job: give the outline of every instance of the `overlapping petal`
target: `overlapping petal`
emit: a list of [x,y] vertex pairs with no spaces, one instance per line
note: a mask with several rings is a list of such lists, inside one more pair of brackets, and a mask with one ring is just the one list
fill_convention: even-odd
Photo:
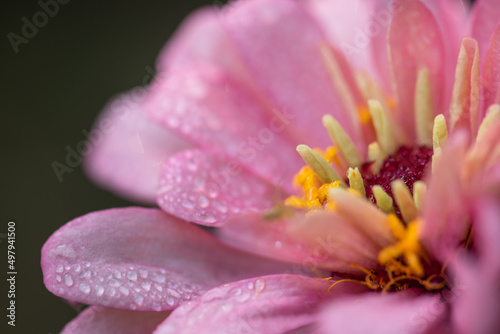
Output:
[[[175,310],[169,318],[156,329],[155,334],[179,333],[187,334],[200,332],[227,334],[237,333],[274,334],[282,333],[312,324],[317,320],[316,310],[325,299],[332,297],[334,293],[328,293],[327,290],[331,283],[321,279],[316,279],[293,275],[276,275],[235,282],[211,290],[199,298],[188,303]],[[348,283],[344,289],[350,292],[354,290]],[[336,291],[336,295],[342,295],[342,289]]]
[[491,35],[500,21],[500,3],[495,0],[478,0],[476,4],[473,7],[470,15],[469,28],[469,34],[478,41],[480,54],[480,58],[483,59],[489,43]]
[[158,204],[165,211],[191,222],[211,226],[218,226],[224,224],[227,219],[236,214],[263,211],[272,207],[277,189],[246,170],[236,160],[230,160],[223,156],[198,150],[190,150],[179,153],[168,160],[163,167],[158,196]]
[[107,334],[111,333],[132,334],[151,334],[157,326],[169,315],[169,312],[136,312],[128,310],[123,310],[107,308],[97,306],[93,306],[88,308],[81,313],[73,320],[64,327],[61,334]]
[[158,125],[148,118],[142,106],[143,101],[148,90],[138,88],[116,98],[110,102],[96,122],[94,128],[88,135],[88,146],[89,154],[84,162],[87,171],[93,180],[117,193],[133,200],[145,203],[154,203],[156,195],[161,167],[164,160],[175,152],[191,147],[188,143]]
[[209,234],[193,225],[183,222],[154,209],[126,208],[97,212],[75,219],[53,234],[43,247],[42,254],[42,265],[45,285],[52,293],[69,300],[88,304],[145,311],[156,311],[173,309],[180,304],[196,297],[208,289],[223,283],[264,274],[279,273],[287,269],[285,265],[249,255],[224,246]]
[[168,128],[190,140],[198,146],[217,152],[222,152],[270,182],[277,184],[285,178],[284,185],[289,185],[292,175],[301,165],[300,157],[296,154],[293,143],[286,138],[285,131],[289,127],[294,116],[276,109],[267,113],[266,108],[248,88],[214,67],[195,67],[168,75],[155,86],[148,100],[148,110],[155,119]]
[[441,31],[433,15],[421,2],[412,0],[401,0],[399,9],[395,10],[388,33],[389,55],[397,106],[397,120],[409,138],[415,138],[415,115],[410,112],[414,110],[414,97],[418,71],[423,68],[428,69],[430,78],[433,104],[435,112],[445,110],[443,101],[445,81],[445,51]]

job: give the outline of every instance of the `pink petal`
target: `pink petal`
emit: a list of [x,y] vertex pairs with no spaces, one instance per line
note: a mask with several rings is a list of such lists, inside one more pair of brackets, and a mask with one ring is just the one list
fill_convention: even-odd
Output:
[[[461,38],[466,35],[466,27],[468,12],[468,7],[462,1],[450,0],[421,0],[432,13],[441,29],[446,55],[446,60],[443,65],[445,66],[444,77],[443,81],[445,85],[444,92],[452,92],[456,62],[460,47]],[[448,93],[444,98],[444,107],[449,106],[451,95]]]
[[[487,334],[500,332],[500,320],[498,316],[498,311],[500,308],[500,291],[498,287],[499,277],[497,271],[497,276],[487,276],[484,269],[471,263],[467,263],[463,257],[452,266],[455,276],[454,283],[454,287],[447,298],[453,305],[451,320],[454,326],[454,332],[458,334],[479,333]],[[495,223],[498,223],[498,216],[497,219]]]
[[85,168],[93,180],[99,184],[113,191],[130,199],[146,203],[154,203],[155,196],[157,189],[160,171],[163,161],[173,153],[191,147],[187,143],[159,126],[149,119],[142,108],[141,104],[148,89],[136,89],[117,97],[108,104],[96,122],[93,129],[88,135],[89,154],[85,161]]
[[309,0],[305,3],[311,13],[318,22],[328,37],[331,45],[339,46],[351,63],[360,69],[371,71],[373,66],[369,53],[363,52],[365,47],[370,44],[371,36],[380,34],[385,35],[385,31],[389,22],[390,14],[385,22],[375,22],[381,27],[368,26],[376,24],[370,21],[376,1],[371,0],[347,1]]
[[406,0],[400,1],[401,9],[395,11],[388,33],[389,49],[391,64],[391,70],[396,91],[397,109],[397,115],[398,121],[410,138],[415,138],[415,118],[413,114],[415,89],[418,70],[422,67],[426,67],[429,71],[433,101],[436,112],[441,113],[444,108],[443,102],[444,84],[445,51],[441,31],[431,12],[419,1]]
[[270,182],[277,184],[281,181],[290,188],[293,175],[303,164],[292,143],[286,138],[285,131],[293,119],[288,114],[280,111],[274,110],[268,115],[263,104],[244,86],[217,69],[204,66],[171,73],[155,87],[148,101],[148,109],[154,118],[173,131],[189,139],[200,147],[227,154]]
[[[482,74],[483,95],[484,97],[483,110],[496,103],[500,103],[500,25],[497,25],[494,31],[487,49],[484,59]],[[479,120],[483,120],[481,116]]]
[[332,114],[344,126],[355,142],[360,143],[359,130],[355,121],[357,115],[350,115],[342,109],[320,53],[320,48],[327,40],[316,23],[297,2],[282,0],[255,0],[251,1],[243,1],[232,4],[224,17],[224,22],[248,68],[251,75],[267,97],[280,109],[284,109],[295,117],[293,124],[293,131],[299,142],[306,142],[310,145],[323,147],[330,142],[325,131],[317,131],[321,126],[321,117],[325,114]]
[[284,220],[266,220],[256,214],[235,217],[217,231],[220,238],[233,247],[273,259],[297,264],[297,271],[312,267],[345,273],[355,271],[350,263],[355,263],[369,267],[374,267],[377,262],[377,254],[381,249],[372,241],[339,216],[331,213],[316,213],[307,218],[297,217],[288,221]]
[[446,313],[446,308],[440,300],[439,293],[431,296],[413,296],[408,292],[402,292],[388,295],[374,294],[366,294],[362,297],[352,297],[339,299],[323,310],[321,317],[321,333],[327,334],[336,333],[336,329],[341,329],[341,333],[399,334],[403,333],[407,334],[436,333],[444,333],[440,331],[431,331],[441,327]]
[[231,42],[227,33],[224,29],[221,22],[221,15],[223,15],[217,7],[207,7],[194,12],[182,24],[161,52],[158,58],[157,68],[159,72],[164,72],[179,69],[184,69],[206,63],[214,65],[220,68],[236,77],[245,77],[245,69]]
[[[327,292],[331,282],[320,279],[316,279],[293,275],[276,275],[235,282],[213,289],[194,301],[185,304],[172,313],[170,317],[157,328],[154,334],[181,333],[185,334],[196,333],[216,333],[220,334],[245,333],[280,334],[315,322],[317,309],[324,300],[333,296],[333,292]],[[342,289],[336,291],[335,295],[342,294]],[[345,289],[349,288],[349,284],[345,284]]]
[[126,208],[96,212],[76,219],[65,225],[51,236],[42,249],[42,265],[45,285],[52,293],[69,300],[87,304],[101,305],[115,308],[148,311],[168,310],[196,297],[208,289],[224,283],[257,275],[282,272],[289,267],[249,255],[224,246],[205,231],[187,223],[178,220],[155,209]]
[[465,150],[468,145],[466,136],[461,133],[457,133],[454,137],[450,138],[438,162],[432,172],[425,201],[424,220],[424,224],[421,231],[421,238],[431,253],[444,263],[449,260],[454,253],[456,248],[465,236],[467,224],[467,218],[469,215],[469,207],[465,205],[468,201],[462,180],[463,167],[465,156]]
[[474,5],[470,17],[469,35],[478,41],[480,55],[480,59],[484,59],[484,55],[487,49],[491,35],[500,21],[500,3],[496,0],[478,0]]
[[80,313],[76,318],[66,325],[60,334],[107,334],[111,333],[132,334],[150,334],[169,314],[169,312],[140,312],[107,308],[95,306],[92,306]]
[[215,226],[224,224],[227,219],[239,213],[260,212],[272,207],[272,200],[276,191],[274,187],[248,172],[235,160],[229,160],[222,156],[196,150],[192,150],[179,153],[168,160],[163,167],[158,196],[158,204],[164,211],[189,221],[204,225]]

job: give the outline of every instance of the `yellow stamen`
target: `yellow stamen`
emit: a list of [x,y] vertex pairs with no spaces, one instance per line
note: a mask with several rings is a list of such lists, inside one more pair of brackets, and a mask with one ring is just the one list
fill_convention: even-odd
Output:
[[391,183],[391,186],[395,201],[399,208],[404,219],[408,222],[413,220],[418,216],[418,211],[416,207],[411,194],[409,190],[405,184],[402,180],[396,180]]
[[372,191],[376,200],[377,205],[382,211],[387,213],[391,213],[394,211],[393,202],[392,198],[385,192],[381,186],[376,185],[372,187]]
[[350,187],[355,190],[361,195],[366,198],[366,194],[363,179],[361,174],[358,168],[356,167],[355,169],[349,168],[347,172],[347,176],[349,180]]
[[397,148],[397,145],[394,138],[390,123],[387,114],[383,108],[382,104],[376,100],[369,100],[368,102],[370,113],[371,114],[377,137],[378,142],[383,150],[387,153],[391,154],[395,152]]
[[333,117],[329,115],[325,115],[323,118],[323,124],[327,130],[329,134],[332,141],[337,145],[339,149],[349,166],[355,167],[359,167],[362,163],[362,159],[360,154],[356,147],[349,136],[338,122]]
[[315,173],[322,183],[329,183],[335,181],[339,181],[344,182],[342,180],[332,167],[326,160],[323,156],[306,145],[300,145],[296,147],[298,152],[306,163]]
[[427,68],[421,68],[418,73],[414,102],[415,106],[415,114],[417,137],[420,145],[429,145],[432,141],[433,113],[433,106],[430,83],[429,72]]
[[405,229],[404,226],[395,215],[389,215],[389,226],[393,232],[394,236],[400,241],[394,245],[389,246],[383,249],[379,254],[378,260],[382,265],[387,264],[393,261],[398,262],[397,259],[402,256],[403,256],[410,273],[419,277],[423,277],[424,273],[423,267],[420,261],[420,256],[422,253],[422,249],[419,240],[420,227],[421,223],[419,219],[410,222]]

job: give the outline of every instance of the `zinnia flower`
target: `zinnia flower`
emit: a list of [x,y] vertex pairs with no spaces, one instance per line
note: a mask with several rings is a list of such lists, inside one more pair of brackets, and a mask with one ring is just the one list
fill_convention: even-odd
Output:
[[[70,301],[91,305],[66,327],[64,332],[201,333],[494,333],[500,332],[500,245],[500,41],[500,4],[493,0],[479,1],[469,12],[459,0],[423,1],[241,0],[222,9],[204,8],[189,18],[158,58],[158,78],[150,87],[123,95],[110,104],[97,123],[104,142],[94,145],[86,166],[94,180],[118,193],[145,203],[157,202],[160,209],[125,208],[95,212],[72,221],[53,234],[41,251],[45,284],[51,292]],[[189,223],[218,227],[209,232]]]

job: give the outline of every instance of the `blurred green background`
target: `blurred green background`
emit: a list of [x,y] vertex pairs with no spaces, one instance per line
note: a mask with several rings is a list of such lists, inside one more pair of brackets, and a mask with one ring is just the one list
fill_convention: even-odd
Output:
[[[2,145],[0,171],[2,177],[0,234],[2,281],[0,296],[2,333],[59,333],[63,326],[77,314],[70,306],[47,291],[43,285],[40,264],[40,249],[49,236],[59,227],[74,218],[92,211],[131,204],[97,187],[88,180],[79,167],[63,177],[63,182],[59,182],[51,166],[52,161],[65,162],[67,144],[74,149],[85,137],[81,130],[90,131],[95,118],[108,99],[118,93],[140,85],[148,74],[148,68],[154,68],[156,55],[185,16],[199,6],[221,3],[209,0],[172,1],[72,1],[60,6],[58,13],[48,21],[28,43],[19,45],[19,53],[15,53],[7,36],[11,32],[22,36],[23,16],[32,22],[33,15],[41,10],[37,0],[4,3],[1,12],[2,41],[1,45],[2,85],[0,103],[2,119],[1,141]],[[16,263],[17,267],[16,308],[16,328],[7,326],[6,309],[8,305],[6,279],[7,265],[6,234],[8,220],[16,221]]]

